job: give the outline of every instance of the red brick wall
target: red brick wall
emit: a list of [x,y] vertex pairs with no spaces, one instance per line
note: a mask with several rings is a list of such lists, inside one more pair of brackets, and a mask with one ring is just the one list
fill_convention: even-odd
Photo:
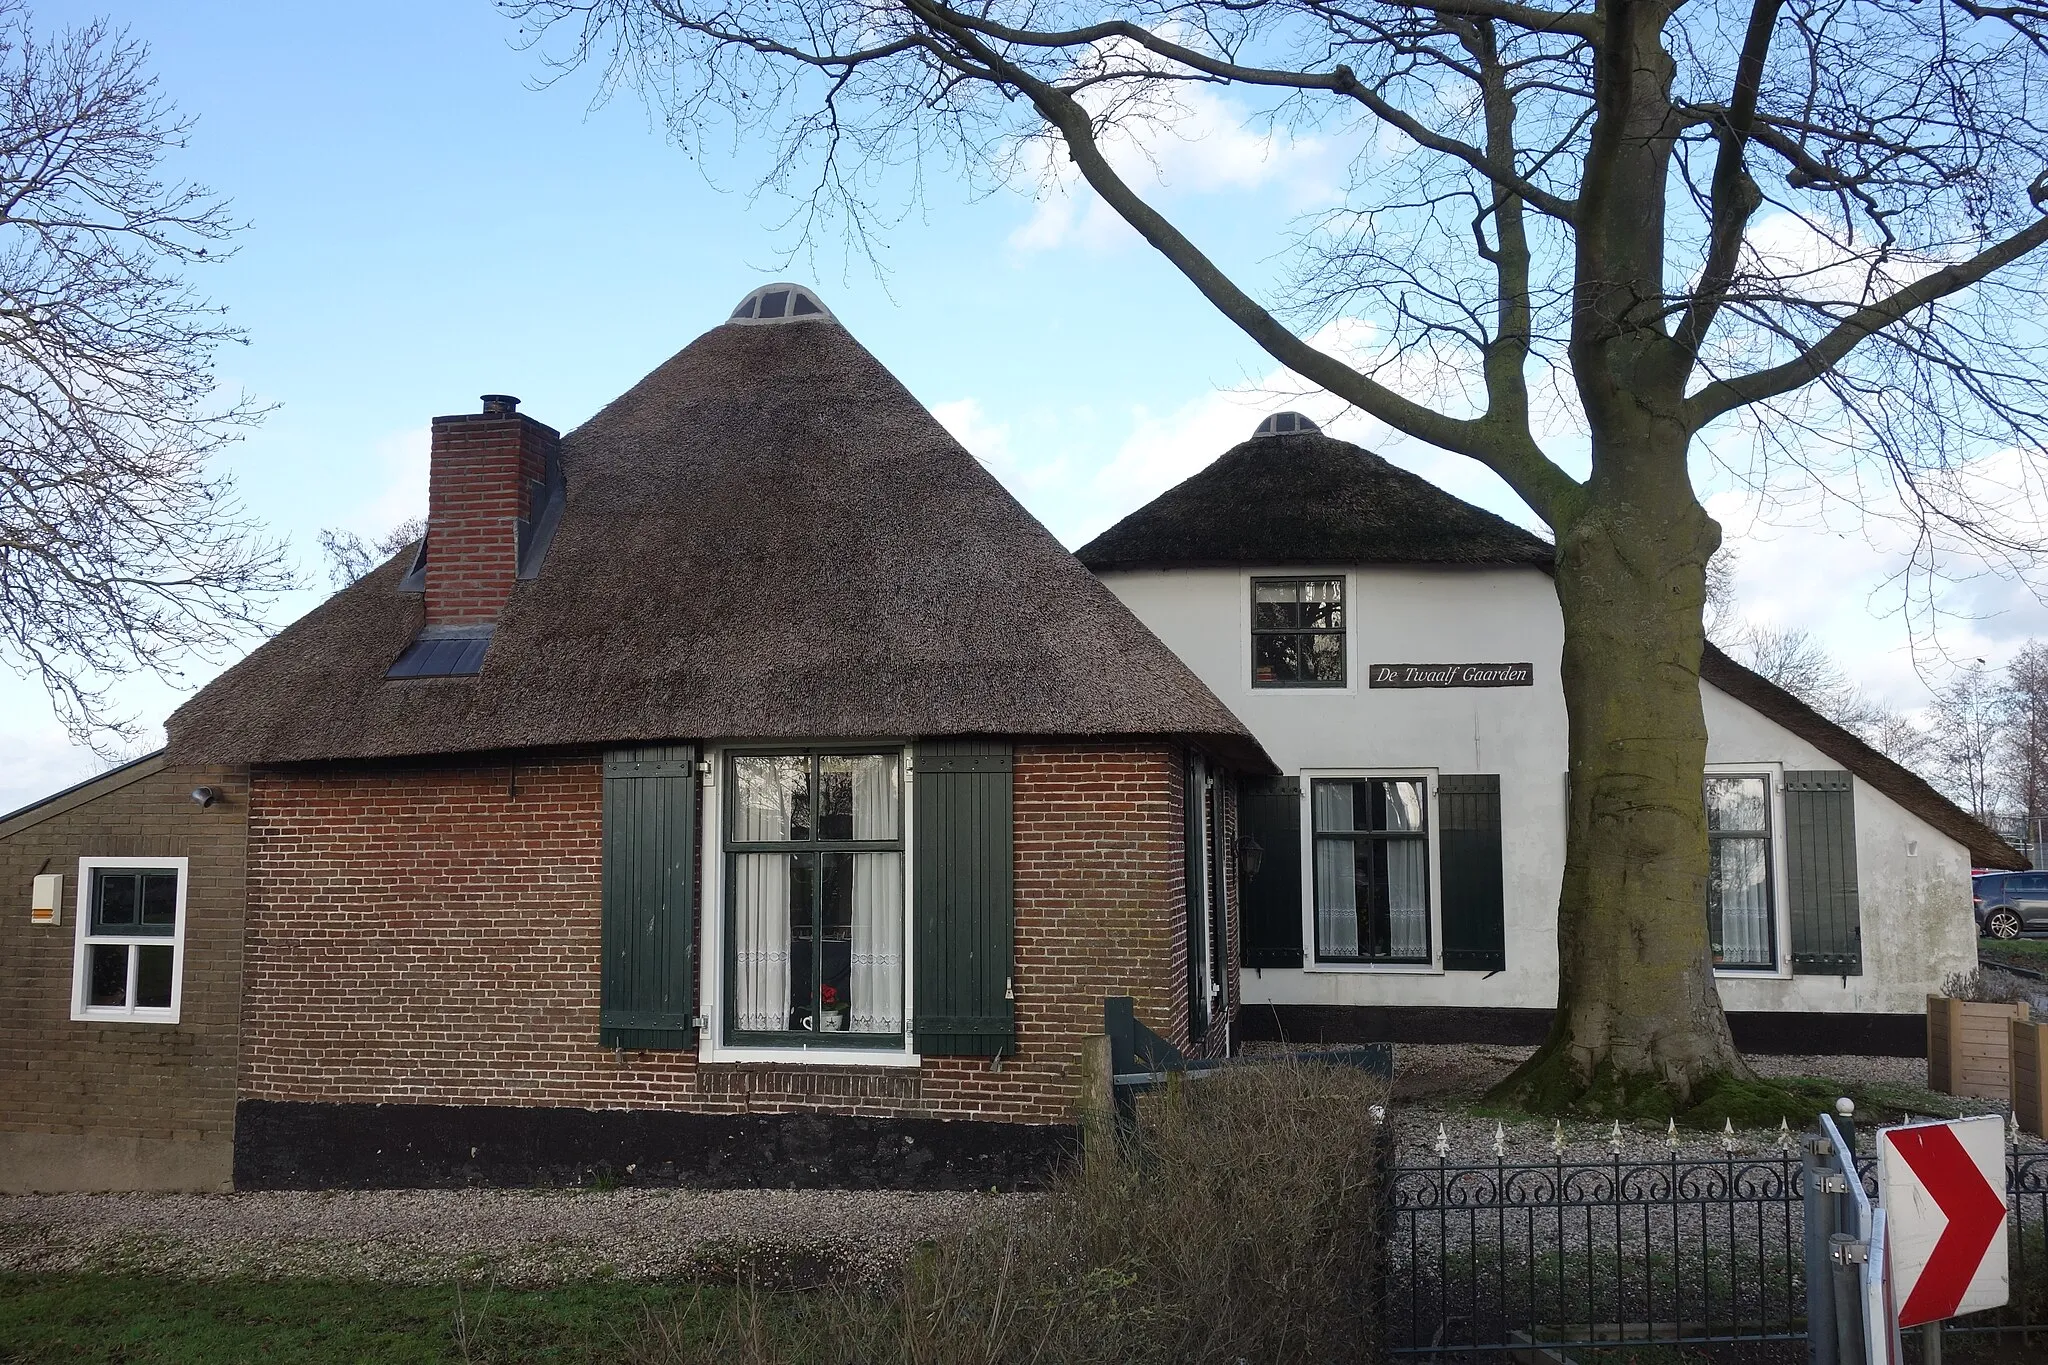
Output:
[[517,520],[531,515],[530,492],[534,481],[543,479],[548,448],[559,439],[553,429],[520,414],[476,414],[437,418],[433,423],[429,502],[429,542],[425,595],[426,624],[436,626],[493,622],[510,595],[517,573]]
[[1177,1039],[1185,1036],[1179,753],[1166,746],[1020,746],[1015,753],[1018,1051],[995,1068],[985,1059],[931,1058],[916,1070],[697,1063],[694,1052],[614,1052],[598,1047],[601,764],[596,756],[524,764],[492,766],[257,772],[253,791],[242,1096],[269,1100],[657,1107],[709,1112],[771,1112],[804,1109],[1062,1123],[1073,1120],[1081,1039],[1101,1030],[1101,997],[1131,993],[1147,1025]]

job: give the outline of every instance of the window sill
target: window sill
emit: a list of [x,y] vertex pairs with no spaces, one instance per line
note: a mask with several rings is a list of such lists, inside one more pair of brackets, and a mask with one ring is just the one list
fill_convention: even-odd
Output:
[[707,1042],[700,1051],[700,1061],[707,1064],[754,1063],[813,1066],[883,1067],[915,1068],[921,1064],[921,1056],[907,1049],[881,1049],[840,1046],[718,1046]]
[[1343,974],[1412,975],[1444,975],[1446,970],[1436,963],[1313,962],[1304,962],[1303,971]]
[[1726,967],[1716,966],[1711,969],[1716,979],[1773,981],[1778,980],[1791,980],[1793,975],[1788,969],[1781,967]]
[[178,1011],[167,1010],[90,1009],[74,1009],[71,1016],[73,1022],[146,1024],[153,1025],[175,1025],[179,1023]]

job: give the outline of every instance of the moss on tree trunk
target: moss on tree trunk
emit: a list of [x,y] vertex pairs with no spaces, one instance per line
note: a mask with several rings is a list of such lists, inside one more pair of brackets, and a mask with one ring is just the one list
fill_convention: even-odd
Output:
[[1732,1040],[1713,979],[1705,910],[1709,858],[1701,778],[1707,738],[1699,684],[1706,563],[1719,541],[1719,529],[1687,491],[1671,488],[1659,509],[1613,497],[1589,500],[1558,539],[1557,585],[1564,621],[1562,679],[1569,720],[1569,824],[1560,904],[1558,1009],[1548,1041],[1493,1096],[1527,1109],[1650,1118],[1693,1111],[1724,1091],[1756,1084]]

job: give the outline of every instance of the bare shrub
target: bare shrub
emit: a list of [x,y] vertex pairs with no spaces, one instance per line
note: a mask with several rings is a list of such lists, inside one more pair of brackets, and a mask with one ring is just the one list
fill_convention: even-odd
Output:
[[775,1297],[744,1291],[717,1321],[687,1330],[655,1323],[646,1359],[666,1365],[741,1360],[769,1365],[1151,1365],[1365,1361],[1376,1349],[1377,1235],[1374,1105],[1385,1103],[1384,1083],[1354,1070],[1293,1061],[1240,1066],[1176,1086],[1145,1104],[1138,1133],[1114,1160],[1072,1167],[1057,1178],[1041,1206],[1021,1224],[989,1222],[922,1250],[887,1292]]
[[2015,974],[1991,968],[1981,967],[1968,972],[1952,974],[1944,981],[1941,994],[1949,998],[1963,1001],[1985,1003],[2031,1003],[2039,988],[2038,984]]

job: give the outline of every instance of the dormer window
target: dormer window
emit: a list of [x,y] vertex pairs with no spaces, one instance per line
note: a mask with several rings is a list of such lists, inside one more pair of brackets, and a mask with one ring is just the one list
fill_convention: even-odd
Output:
[[1346,681],[1345,649],[1344,580],[1340,577],[1323,578],[1253,578],[1251,607],[1252,681],[1253,687],[1342,687]]
[[757,288],[745,297],[731,315],[729,322],[761,324],[812,320],[835,321],[833,316],[812,291],[803,286],[789,283],[777,283]]

